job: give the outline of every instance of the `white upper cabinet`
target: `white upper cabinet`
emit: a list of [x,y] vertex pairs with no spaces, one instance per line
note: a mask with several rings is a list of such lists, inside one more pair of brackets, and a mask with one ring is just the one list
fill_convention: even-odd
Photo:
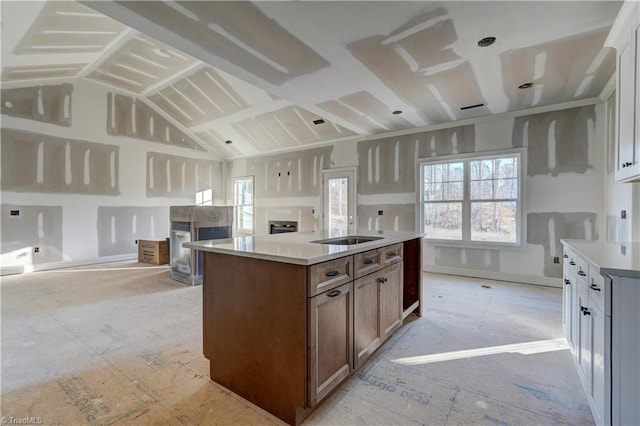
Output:
[[636,1],[626,1],[622,6],[606,41],[605,46],[617,48],[616,93],[616,148],[615,177],[616,181],[627,182],[640,181],[640,38],[640,3]]

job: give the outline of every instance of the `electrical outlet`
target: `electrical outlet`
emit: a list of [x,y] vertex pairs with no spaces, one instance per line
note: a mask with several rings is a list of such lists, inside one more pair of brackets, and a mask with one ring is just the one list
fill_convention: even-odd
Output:
[[627,214],[626,210],[621,210],[621,214],[620,217],[621,219],[625,219],[627,218]]
[[553,261],[555,264],[559,264],[560,262],[560,258],[558,257],[553,257]]
[[40,248],[38,247],[34,247],[34,253],[38,253],[40,252]]
[[383,210],[378,210],[377,214],[379,215],[377,216],[382,216],[383,214]]
[[18,210],[11,210],[10,212],[10,216],[18,216],[20,215],[20,211]]

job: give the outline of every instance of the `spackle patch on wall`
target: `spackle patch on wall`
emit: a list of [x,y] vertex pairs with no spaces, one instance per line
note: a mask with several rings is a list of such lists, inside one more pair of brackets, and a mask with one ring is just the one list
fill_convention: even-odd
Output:
[[200,145],[172,124],[143,101],[127,96],[108,92],[107,97],[107,111],[106,124],[107,134],[114,136],[125,136],[184,148],[205,151]]
[[100,257],[117,255],[132,254],[138,251],[134,240],[145,239],[163,239],[168,237],[169,211],[169,206],[157,207],[144,207],[122,206],[118,207],[106,206],[99,206],[97,219],[98,253]]
[[374,194],[414,192],[416,183],[415,174],[415,158],[425,158],[475,152],[475,129],[473,125],[463,126],[426,132],[372,140],[359,141],[357,147],[359,168],[358,193],[363,194]]
[[10,89],[2,89],[2,98],[1,113],[5,115],[49,123],[69,127],[72,123],[72,96],[73,86],[70,84],[63,84],[59,85],[54,85],[25,87]]
[[538,244],[543,246],[545,255],[544,258],[544,275],[548,277],[562,277],[562,264],[553,264],[553,257],[562,257],[563,248],[560,239],[568,239],[599,240],[596,223],[597,214],[585,212],[563,213],[550,212],[548,213],[529,213],[527,216],[527,242],[530,244]]
[[223,178],[222,161],[204,160],[148,151],[146,162],[146,191],[147,197],[164,197],[195,198],[195,193],[207,189],[213,189],[213,197],[218,199],[221,195]]
[[246,175],[254,175],[256,199],[267,197],[319,196],[322,185],[320,171],[329,168],[331,155],[333,149],[332,145],[324,147],[248,159],[246,163]]
[[[63,210],[61,206],[43,206],[2,204],[1,208],[0,233],[0,248],[2,255],[2,266],[9,266],[39,264],[59,261],[63,261],[62,215],[63,217]],[[11,211],[18,211],[17,215],[10,215]],[[39,248],[36,254],[34,249]]]
[[517,147],[528,147],[528,176],[549,175],[556,176],[561,173],[585,173],[587,169],[595,167],[589,161],[589,147],[595,137],[595,107],[594,105],[515,118],[512,137],[512,146]]
[[[451,18],[443,7],[438,7],[414,18],[388,34],[372,36],[349,44],[348,49],[402,100],[422,113],[425,123],[431,124],[490,114],[486,106],[464,111],[459,110],[463,106],[475,104],[486,104],[472,69],[470,63],[455,53],[451,46],[458,38]],[[416,90],[417,86],[425,90]]]
[[487,249],[458,248],[452,247],[438,247],[434,247],[435,253],[435,265],[456,268],[463,268],[475,270],[494,271],[496,272],[500,270],[500,254],[499,250]]
[[12,129],[3,128],[1,132],[2,138],[1,150],[2,156],[2,178],[1,187],[3,191],[59,193],[71,193],[105,195],[119,195],[119,146],[94,143],[80,140],[60,138],[48,135]]
[[[416,208],[415,204],[387,204],[365,205],[360,204],[357,208],[358,224],[359,229],[374,230],[397,231],[409,231],[413,232],[415,229],[415,220]],[[377,214],[380,210],[384,213],[381,215]]]

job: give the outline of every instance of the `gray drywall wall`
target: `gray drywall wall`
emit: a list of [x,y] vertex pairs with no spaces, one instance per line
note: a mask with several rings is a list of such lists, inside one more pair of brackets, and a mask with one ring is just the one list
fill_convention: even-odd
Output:
[[72,125],[72,97],[73,85],[66,83],[59,85],[53,85],[24,87],[1,90],[1,96],[2,100],[1,111],[3,115],[21,118],[64,126],[68,127]]
[[[39,264],[59,261],[63,261],[63,245],[62,226],[63,210],[62,206],[15,205],[11,204],[2,204],[1,209],[0,234],[0,250],[4,259],[6,255],[9,264]],[[18,213],[11,216],[11,212]],[[37,247],[39,252],[34,252]]]
[[99,206],[97,218],[98,248],[99,257],[137,253],[137,247],[135,241],[139,239],[163,239],[169,236],[168,232],[169,226],[169,206],[155,207],[145,207],[123,206],[116,207],[108,206]]
[[359,204],[357,208],[358,224],[360,229],[375,230],[400,231],[415,231],[415,220],[416,208],[415,204],[387,204],[365,205]]
[[107,195],[119,195],[119,146],[109,145],[73,139],[60,138],[48,135],[6,128],[1,128],[2,140],[1,148],[2,158],[2,180],[1,185],[2,191],[64,193]]
[[205,160],[154,152],[147,152],[146,169],[146,191],[147,197],[163,197],[194,198],[196,192],[212,188],[214,192],[213,199],[221,199],[223,184],[223,165],[222,161]]
[[435,253],[436,265],[455,268],[464,268],[474,270],[491,271],[498,272],[500,269],[500,252],[496,249],[477,249],[467,248],[443,247],[433,246]]

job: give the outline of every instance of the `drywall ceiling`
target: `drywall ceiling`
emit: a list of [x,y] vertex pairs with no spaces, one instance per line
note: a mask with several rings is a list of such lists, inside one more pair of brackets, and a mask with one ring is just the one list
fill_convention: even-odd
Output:
[[[146,103],[207,150],[225,158],[252,155],[347,138],[418,127],[598,96],[615,69],[614,51],[601,47],[622,3],[610,1],[529,2],[483,1],[461,2],[374,1],[232,2],[88,1],[2,2],[2,87],[20,87],[72,78],[90,79]],[[491,36],[497,39],[490,47],[478,47],[478,40]],[[528,82],[534,85],[526,90],[517,87]]]

